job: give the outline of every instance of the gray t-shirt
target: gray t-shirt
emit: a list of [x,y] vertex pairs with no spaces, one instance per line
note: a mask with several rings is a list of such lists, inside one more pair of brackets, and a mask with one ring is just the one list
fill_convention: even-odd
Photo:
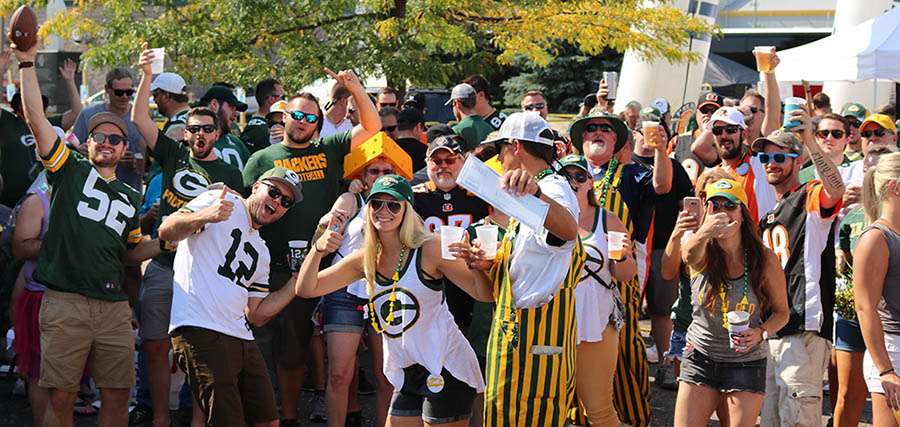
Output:
[[[88,123],[93,116],[99,113],[108,111],[105,102],[99,102],[84,108],[78,116],[72,129],[72,132],[82,144],[86,142],[89,134]],[[142,193],[142,178],[136,174],[134,168],[130,165],[119,164],[116,170],[116,177]],[[120,117],[127,123],[129,129],[127,138],[129,150],[135,153],[140,153],[140,136],[139,132],[130,119],[131,111],[129,107],[129,111]]]
[[[721,295],[715,295],[714,309],[711,313],[705,306],[706,298],[705,294],[708,282],[706,269],[691,277],[691,292],[692,322],[688,328],[686,336],[686,342],[694,346],[696,350],[715,361],[732,363],[737,362],[747,362],[766,358],[767,346],[765,342],[756,345],[747,352],[738,352],[730,347],[730,339],[723,315],[723,300]],[[749,328],[758,327],[761,323],[759,301],[753,290],[752,286],[748,285],[746,300],[744,294],[744,277],[727,282],[725,300],[726,307],[724,311],[744,311],[750,313]]]
[[889,250],[889,262],[881,297],[877,305],[877,312],[881,321],[884,332],[900,336],[900,286],[896,286],[900,281],[900,235],[886,224],[879,222],[875,222],[861,232],[860,239],[866,233],[873,229],[879,230],[886,240]]

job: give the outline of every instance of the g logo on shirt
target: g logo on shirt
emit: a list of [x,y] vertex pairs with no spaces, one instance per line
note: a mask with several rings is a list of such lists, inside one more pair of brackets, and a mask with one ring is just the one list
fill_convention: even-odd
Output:
[[29,147],[33,146],[35,141],[34,138],[32,134],[25,134],[20,137],[20,141],[24,146]]
[[210,183],[210,181],[205,175],[193,170],[185,168],[175,172],[172,181],[172,185],[182,198],[190,200],[202,194]]
[[[404,288],[398,287],[394,291],[395,299],[392,312],[390,297],[392,292],[392,288],[388,288],[376,294],[371,298],[372,304],[376,312],[377,320],[384,328],[384,335],[389,338],[394,339],[401,337],[403,333],[411,328],[416,323],[420,316],[420,305],[418,300],[413,293]],[[393,312],[393,318],[391,322],[384,321]]]

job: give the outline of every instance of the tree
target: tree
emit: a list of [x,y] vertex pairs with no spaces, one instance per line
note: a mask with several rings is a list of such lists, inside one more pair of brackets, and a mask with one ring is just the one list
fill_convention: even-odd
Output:
[[[322,68],[353,69],[363,76],[382,74],[397,85],[448,85],[452,75],[512,64],[513,58],[521,56],[543,68],[557,55],[560,43],[574,46],[583,55],[597,55],[607,48],[623,51],[630,48],[644,58],[664,58],[676,62],[700,59],[697,55],[683,50],[688,33],[716,32],[701,19],[690,17],[666,3],[645,8],[639,0],[80,0],[42,26],[41,35],[55,34],[65,38],[80,37],[89,47],[83,58],[90,66],[101,67],[131,63],[136,59],[140,43],[146,41],[153,47],[165,47],[178,72],[202,82],[225,80],[248,87],[268,76],[278,76],[290,87],[300,87],[325,76]],[[0,0],[0,13],[7,15],[21,3],[35,0]],[[496,52],[486,52],[476,46],[479,37],[490,41]]]

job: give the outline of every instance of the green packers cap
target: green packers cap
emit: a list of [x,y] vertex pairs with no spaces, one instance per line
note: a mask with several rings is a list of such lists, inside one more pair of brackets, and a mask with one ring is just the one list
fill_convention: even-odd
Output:
[[767,136],[758,138],[751,143],[751,150],[757,153],[763,152],[766,143],[771,143],[780,147],[789,149],[798,154],[803,154],[803,147],[802,143],[794,133],[776,129]]
[[301,191],[302,186],[299,178],[295,172],[283,167],[277,166],[262,174],[256,182],[266,181],[264,180],[279,182],[289,187],[293,194],[295,204],[302,201],[303,197]]
[[628,138],[628,129],[624,122],[616,116],[604,110],[593,111],[586,117],[581,118],[572,123],[568,129],[568,133],[573,147],[577,153],[581,154],[583,148],[582,133],[589,120],[600,118],[607,119],[612,125],[617,136],[617,139],[614,148],[614,153],[619,151],[625,144]]
[[207,104],[214,99],[226,102],[235,106],[237,110],[241,112],[246,111],[248,107],[246,103],[240,102],[236,97],[231,89],[227,87],[219,85],[215,85],[210,87],[202,97],[200,101]]
[[748,201],[748,197],[745,191],[738,182],[730,179],[722,179],[710,184],[706,188],[706,199],[709,200],[715,197],[723,197],[735,203],[739,203],[747,206]]
[[566,156],[559,160],[560,168],[568,166],[575,166],[587,172],[589,171],[588,164],[586,158],[582,156],[574,154],[571,154]]
[[652,106],[648,106],[643,108],[640,112],[640,117],[641,121],[661,121],[662,114],[658,108]]
[[385,175],[378,178],[373,185],[366,200],[367,202],[372,199],[375,194],[381,193],[390,195],[394,197],[398,200],[413,203],[413,193],[410,185],[408,181],[399,175]]
[[853,117],[861,121],[865,120],[868,115],[868,111],[862,104],[854,103],[849,105],[841,112],[841,116],[846,117]]

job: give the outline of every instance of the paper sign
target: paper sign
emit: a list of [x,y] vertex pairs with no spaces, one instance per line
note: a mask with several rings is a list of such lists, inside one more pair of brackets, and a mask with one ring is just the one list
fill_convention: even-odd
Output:
[[500,176],[492,169],[474,156],[469,155],[457,178],[457,183],[494,207],[516,219],[524,225],[536,231],[541,231],[544,227],[544,222],[549,209],[549,204],[532,195],[526,195],[522,197],[516,197],[500,187]]

